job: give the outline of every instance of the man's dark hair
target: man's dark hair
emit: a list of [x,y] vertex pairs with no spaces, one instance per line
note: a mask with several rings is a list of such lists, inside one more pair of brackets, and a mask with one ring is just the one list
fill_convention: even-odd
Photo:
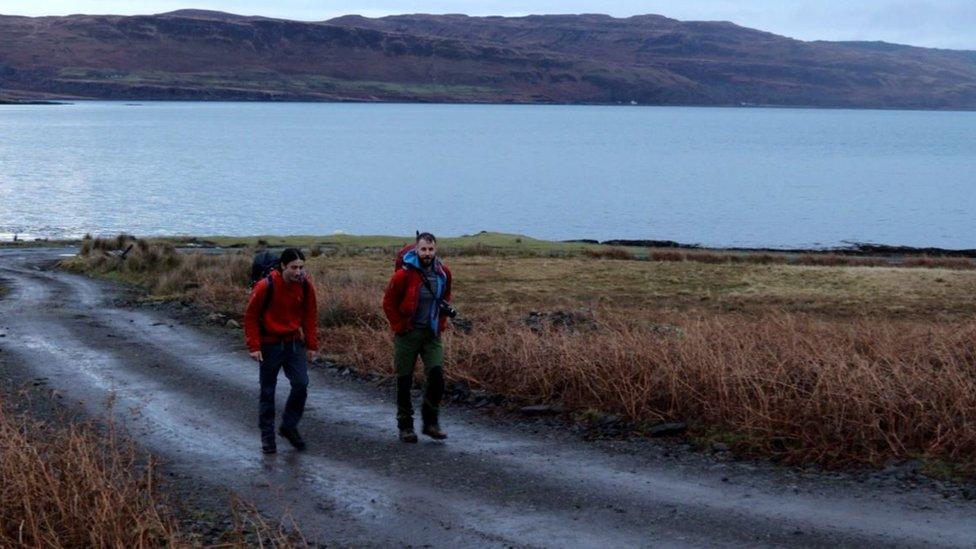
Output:
[[298,259],[305,261],[305,256],[301,250],[297,248],[285,248],[281,253],[279,261],[281,266],[283,267],[295,260]]
[[421,240],[425,240],[433,243],[437,242],[436,238],[432,233],[428,232],[418,232],[416,236],[416,242],[420,242]]

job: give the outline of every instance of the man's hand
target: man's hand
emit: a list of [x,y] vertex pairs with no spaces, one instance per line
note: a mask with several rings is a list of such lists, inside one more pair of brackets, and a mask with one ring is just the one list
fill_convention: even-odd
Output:
[[310,363],[312,362],[316,354],[316,351],[310,350],[306,350],[306,354],[307,362]]
[[263,356],[261,351],[257,351],[251,352],[249,353],[251,357],[251,358],[260,363],[261,362],[263,361]]

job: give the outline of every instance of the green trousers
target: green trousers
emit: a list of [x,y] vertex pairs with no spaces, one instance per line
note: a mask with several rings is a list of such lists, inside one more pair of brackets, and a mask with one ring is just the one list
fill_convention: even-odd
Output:
[[402,429],[413,427],[413,408],[411,398],[412,381],[417,357],[421,358],[425,367],[426,384],[421,412],[424,425],[437,425],[439,408],[444,390],[443,359],[444,351],[442,341],[428,328],[420,328],[395,336],[395,345],[394,358],[397,377],[397,391],[396,398],[398,427]]

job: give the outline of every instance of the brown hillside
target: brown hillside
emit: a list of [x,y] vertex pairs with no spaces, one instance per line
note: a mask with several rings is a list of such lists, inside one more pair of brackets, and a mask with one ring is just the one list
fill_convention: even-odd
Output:
[[184,10],[151,16],[0,17],[0,90],[6,93],[136,99],[235,99],[578,103],[614,103],[736,105],[742,104],[903,108],[976,108],[976,53],[861,42],[803,42],[722,22],[683,22],[652,14],[622,19],[601,15],[554,15],[511,18],[450,15],[409,15],[370,19],[352,15],[323,22],[301,22],[199,10]]

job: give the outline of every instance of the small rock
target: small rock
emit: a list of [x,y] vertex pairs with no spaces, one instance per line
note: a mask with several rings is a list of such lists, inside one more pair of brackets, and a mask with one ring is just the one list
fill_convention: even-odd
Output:
[[449,389],[454,393],[463,397],[466,398],[472,394],[469,382],[465,380],[459,380],[452,383]]
[[673,436],[683,434],[687,429],[687,424],[684,422],[670,422],[656,425],[648,429],[648,435],[652,437],[656,437]]
[[880,475],[884,477],[894,477],[900,480],[905,480],[913,477],[922,470],[923,464],[921,460],[913,459],[912,460],[902,461],[889,460],[886,464]]
[[228,329],[229,328],[237,329],[241,327],[240,323],[233,319],[229,319],[226,323],[225,325]]
[[923,469],[924,465],[923,461],[919,459],[913,459],[905,462],[899,465],[899,469],[905,474],[913,476],[919,473]]
[[527,415],[548,415],[559,414],[563,412],[562,408],[558,406],[548,405],[535,405],[533,406],[527,406],[520,409],[520,413]]
[[726,444],[721,442],[714,442],[711,447],[714,452],[728,452],[730,447]]

